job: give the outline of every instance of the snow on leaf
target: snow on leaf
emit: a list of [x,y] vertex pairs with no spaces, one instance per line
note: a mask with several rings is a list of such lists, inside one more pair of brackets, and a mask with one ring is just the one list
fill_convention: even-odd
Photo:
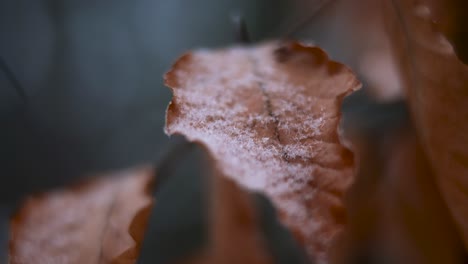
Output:
[[336,234],[341,230],[344,219],[342,197],[353,178],[354,162],[352,153],[340,144],[337,129],[340,118],[339,106],[344,96],[359,88],[360,84],[350,70],[343,65],[330,60],[324,51],[317,47],[310,47],[292,42],[288,43],[267,43],[252,47],[238,46],[214,51],[200,50],[182,56],[165,76],[166,84],[172,88],[174,96],[167,110],[166,129],[167,134],[182,134],[190,140],[204,144],[214,157],[223,175],[232,178],[243,187],[264,192],[278,208],[283,223],[290,228],[304,245],[310,255],[315,255],[321,263],[326,260],[325,253]]
[[71,188],[50,192],[28,199],[13,219],[12,236],[10,243],[10,263],[26,264],[59,263],[69,264],[94,263],[109,263],[123,252],[134,246],[136,242],[129,233],[130,224],[139,210],[152,201],[145,190],[151,179],[150,169],[140,169],[126,172],[111,178],[105,177]]

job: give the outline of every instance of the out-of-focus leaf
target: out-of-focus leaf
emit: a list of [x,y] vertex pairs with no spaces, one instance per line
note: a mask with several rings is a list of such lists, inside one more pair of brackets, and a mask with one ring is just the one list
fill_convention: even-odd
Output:
[[239,188],[236,183],[231,180],[226,178],[218,173],[214,173],[212,177],[212,188],[210,200],[211,208],[209,221],[210,227],[210,238],[208,246],[202,254],[198,257],[188,260],[183,263],[228,264],[246,263],[259,264],[273,264],[274,260],[267,250],[266,241],[261,231],[259,217],[256,210],[253,198],[249,193]]
[[408,102],[419,138],[429,160],[430,165],[434,171],[435,181],[464,241],[466,250],[468,247],[468,183],[468,110],[468,67],[457,58],[452,47],[444,36],[436,31],[431,19],[431,11],[427,6],[407,0],[383,0],[382,4],[383,10],[387,23],[394,53],[400,65],[400,71],[405,86]]
[[10,264],[29,264],[64,263],[68,264],[95,263],[109,263],[117,256],[135,244],[135,240],[130,236],[128,229],[137,212],[151,201],[150,196],[146,193],[146,189],[151,180],[151,169],[140,169],[129,171],[115,177],[98,179],[69,189],[58,190],[29,198],[12,220],[12,237],[10,243]]
[[[405,105],[401,102],[386,104],[378,104],[363,96],[357,97],[353,94],[350,98],[355,102],[347,102],[344,118],[349,123],[344,126],[346,134],[359,160],[358,175],[347,196],[348,223],[332,254],[334,263],[464,263],[463,245],[435,182],[435,177],[417,136],[405,114]],[[364,111],[350,112],[351,104],[357,102]]]
[[464,0],[427,0],[423,3],[431,10],[431,19],[434,26],[444,34],[453,46],[455,51],[460,59],[466,63],[468,59],[468,51],[467,47],[468,41],[468,21],[467,17],[468,13],[468,2]]
[[175,63],[171,71],[166,74],[166,84],[173,89],[174,97],[168,108],[166,130],[168,134],[183,134],[190,140],[201,142],[213,156],[222,174],[233,179],[243,187],[265,193],[279,210],[282,222],[291,229],[306,248],[310,256],[316,256],[319,262],[326,262],[325,253],[336,234],[340,231],[345,220],[342,203],[342,195],[353,179],[354,162],[352,153],[340,144],[337,129],[340,117],[339,107],[343,98],[360,86],[352,72],[342,64],[329,60],[324,51],[316,47],[310,47],[294,43],[267,43],[252,47],[239,46],[215,51],[198,51],[184,55]]
[[133,240],[134,240],[135,244],[120,255],[113,259],[111,263],[114,264],[132,264],[137,262],[135,261],[139,258],[142,245],[150,217],[151,210],[153,206],[153,203],[151,203],[146,206],[140,209],[136,215],[131,223],[128,231]]
[[[331,57],[351,67],[363,83],[363,89],[381,101],[395,100],[402,97],[401,86],[395,61],[391,53],[388,38],[384,29],[384,22],[380,12],[381,5],[379,1],[371,0],[294,0],[296,12],[290,16],[293,22],[287,24],[294,24],[288,32],[295,32],[298,37],[309,40],[325,49]],[[302,22],[299,27],[296,23],[299,19]]]

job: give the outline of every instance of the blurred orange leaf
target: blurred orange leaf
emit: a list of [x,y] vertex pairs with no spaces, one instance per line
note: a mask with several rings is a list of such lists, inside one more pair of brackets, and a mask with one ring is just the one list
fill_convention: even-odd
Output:
[[192,257],[177,263],[192,264],[200,263],[207,264],[234,264],[241,263],[270,264],[274,263],[272,257],[269,253],[266,246],[266,242],[261,230],[259,218],[257,214],[253,198],[251,194],[217,171],[211,178],[211,195],[210,202],[211,206],[210,221],[210,238],[209,246],[197,256]]
[[353,139],[353,149],[360,160],[357,178],[347,194],[346,205],[349,219],[343,234],[339,239],[335,249],[332,253],[333,263],[362,263],[366,262],[377,263],[463,263],[463,247],[447,208],[442,199],[434,179],[434,175],[425,154],[422,149],[415,131],[408,125],[387,134],[380,135],[380,141],[369,139],[363,135]]
[[442,34],[437,32],[432,20],[432,13],[430,8],[422,4],[407,0],[383,1],[384,13],[387,21],[394,55],[400,63],[400,73],[404,82],[408,102],[416,128],[417,132],[435,175],[435,181],[464,241],[466,250],[468,248],[468,185],[468,122],[468,68],[457,57],[452,46]]
[[71,188],[54,191],[29,198],[12,220],[12,237],[10,243],[10,263],[25,264],[65,263],[69,264],[94,263],[109,263],[127,249],[135,246],[135,241],[130,235],[128,230],[131,222],[139,210],[151,203],[151,197],[146,193],[146,189],[151,180],[151,169],[139,169],[126,172],[110,177],[103,177]]

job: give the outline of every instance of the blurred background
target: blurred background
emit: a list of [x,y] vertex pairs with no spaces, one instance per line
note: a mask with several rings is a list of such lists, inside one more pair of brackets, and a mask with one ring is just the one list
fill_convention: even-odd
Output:
[[[41,188],[82,175],[98,171],[118,169],[155,160],[167,139],[163,132],[165,109],[170,99],[170,90],[164,87],[162,77],[176,58],[189,49],[221,47],[233,44],[236,31],[231,20],[232,13],[242,14],[254,41],[290,36],[306,38],[326,49],[333,58],[346,63],[354,69],[363,49],[379,48],[380,36],[372,38],[368,27],[378,27],[378,23],[369,23],[373,18],[368,11],[375,7],[374,1],[280,0],[137,0],[133,1],[117,0],[92,1],[88,0],[0,0],[0,56],[8,69],[0,71],[0,110],[2,166],[6,174],[16,174],[7,191],[1,192],[3,196],[12,196],[27,183],[27,189]],[[24,93],[24,99],[15,89],[15,81]],[[362,11],[367,14],[365,21],[361,16]]]
[[[241,13],[245,18],[252,36],[256,40],[277,36],[281,24],[294,7],[294,3],[280,0],[201,0],[197,1],[183,0],[108,0],[100,1],[78,0],[42,0],[38,1],[18,0],[0,0],[0,56],[11,72],[0,71],[1,163],[9,182],[8,187],[2,183],[1,195],[10,197],[34,190],[65,183],[71,179],[96,172],[124,168],[156,160],[167,140],[163,132],[165,109],[170,99],[170,90],[164,87],[162,76],[170,67],[172,62],[185,51],[202,47],[207,48],[227,46],[234,42],[235,30],[230,18],[233,13]],[[15,88],[11,74],[24,92],[26,98],[22,98]]]
[[372,9],[372,0],[356,5],[356,1],[286,0],[137,0],[133,1],[117,0],[92,1],[88,0],[1,0],[0,5],[0,55],[5,69],[0,72],[1,163],[8,185],[2,184],[2,200],[16,199],[25,193],[67,183],[72,179],[98,172],[124,168],[156,160],[168,140],[163,132],[165,109],[170,99],[170,90],[164,87],[162,77],[178,56],[190,49],[224,47],[234,43],[236,30],[231,20],[232,14],[242,14],[254,42],[288,36],[306,38],[325,48],[333,58],[354,66],[362,48],[368,51],[369,37],[363,47],[358,47],[363,36],[355,27],[365,23],[348,23],[357,19],[362,6]]

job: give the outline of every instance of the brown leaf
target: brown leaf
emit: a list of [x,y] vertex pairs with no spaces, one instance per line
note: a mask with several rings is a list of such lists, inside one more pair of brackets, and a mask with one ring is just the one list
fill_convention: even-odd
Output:
[[12,238],[10,242],[11,264],[71,263],[109,263],[124,251],[134,246],[135,242],[128,231],[131,222],[137,212],[151,201],[145,190],[151,179],[151,169],[139,169],[108,177],[103,177],[70,189],[56,191],[29,198],[13,219]]
[[237,263],[251,263],[262,264],[273,263],[271,257],[267,254],[260,227],[258,217],[256,214],[252,196],[247,192],[239,187],[236,183],[229,179],[218,173],[213,178],[213,197],[212,222],[213,226],[212,235],[212,263],[236,264]]
[[416,135],[412,128],[406,127],[382,137],[380,142],[362,138],[353,140],[354,148],[360,162],[358,175],[347,196],[348,223],[343,234],[340,238],[336,250],[331,254],[334,258],[333,263],[431,263],[463,263],[463,247],[449,214],[448,210],[442,199],[434,180],[434,176]]
[[410,108],[422,145],[428,156],[431,166],[434,170],[437,184],[447,205],[460,233],[463,237],[466,249],[468,249],[468,187],[468,122],[468,68],[456,56],[452,47],[443,35],[437,32],[431,20],[431,11],[427,6],[415,4],[412,0],[394,0],[392,1],[383,1],[384,12],[387,19],[394,52],[401,65],[401,74],[403,78]]
[[266,244],[259,224],[259,220],[254,205],[253,198],[250,193],[244,190],[233,181],[222,175],[218,170],[212,178],[210,201],[211,205],[210,229],[210,242],[208,248],[198,256],[192,257],[181,262],[185,264],[191,263],[216,264],[235,264],[239,263],[252,264],[272,264],[273,260],[271,256],[267,251]]
[[280,211],[282,220],[304,244],[310,255],[315,255],[321,262],[325,260],[325,253],[336,233],[341,230],[344,219],[341,197],[353,178],[354,163],[352,153],[340,144],[337,131],[340,116],[339,107],[344,96],[358,88],[360,84],[350,70],[341,64],[330,60],[321,48],[304,46],[298,43],[289,43],[282,45],[275,43],[267,43],[252,47],[235,47],[214,51],[198,51],[184,55],[175,63],[171,71],[166,74],[166,84],[173,89],[174,97],[167,110],[166,133],[171,134],[183,134],[189,139],[203,143],[215,158],[222,173],[248,189],[259,190],[268,195]]
[[401,86],[394,59],[391,54],[387,36],[384,27],[384,22],[380,13],[381,2],[373,0],[361,0],[357,1],[347,0],[294,0],[297,11],[290,16],[294,22],[299,20],[300,24],[294,23],[292,28],[286,32],[297,32],[301,38],[310,39],[326,48],[328,52],[353,69],[365,84],[364,89],[380,101],[387,101],[402,98]]
[[428,0],[424,3],[431,11],[431,19],[435,27],[443,33],[453,46],[460,59],[466,63],[468,58],[467,39],[468,41],[468,32],[467,25],[468,21],[467,17],[468,11],[468,2],[464,0]]
[[141,208],[136,214],[131,223],[128,231],[134,242],[134,245],[129,248],[119,256],[112,260],[111,264],[133,264],[138,259],[142,245],[146,228],[149,223],[151,210],[153,207],[153,202],[146,204],[146,206]]

